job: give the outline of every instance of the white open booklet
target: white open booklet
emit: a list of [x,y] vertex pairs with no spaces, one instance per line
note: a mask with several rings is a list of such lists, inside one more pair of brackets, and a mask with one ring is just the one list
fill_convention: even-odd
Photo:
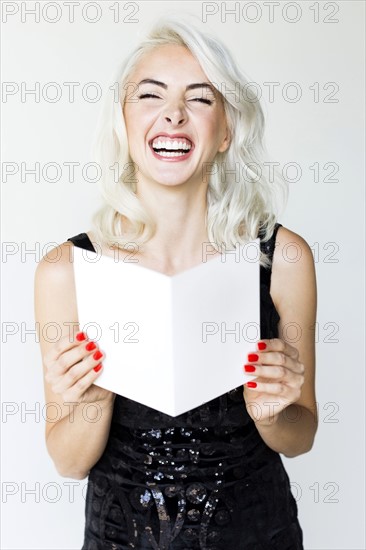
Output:
[[176,416],[207,402],[255,378],[244,372],[243,366],[247,359],[247,353],[256,350],[256,343],[260,338],[260,321],[259,238],[245,245],[211,258],[194,267],[172,276],[168,276],[135,263],[119,260],[80,248],[74,247],[74,269],[80,330],[84,330],[90,339],[95,340],[105,354],[102,371],[95,383],[99,386],[172,416]]

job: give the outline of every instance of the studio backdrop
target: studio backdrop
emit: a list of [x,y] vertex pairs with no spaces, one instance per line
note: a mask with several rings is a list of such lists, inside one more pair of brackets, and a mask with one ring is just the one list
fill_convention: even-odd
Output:
[[261,99],[266,119],[266,145],[269,152],[268,171],[274,161],[289,185],[289,201],[279,222],[305,239],[312,248],[317,273],[318,309],[316,332],[316,392],[320,424],[312,451],[292,459],[282,456],[298,506],[306,550],[364,550],[364,418],[364,208],[364,33],[365,5],[363,1],[311,2],[108,2],[1,2],[2,20],[2,344],[2,548],[9,550],[75,550],[82,547],[86,481],[60,477],[46,451],[44,432],[46,414],[40,349],[35,329],[33,284],[37,263],[50,250],[72,236],[91,229],[91,216],[100,203],[97,172],[91,160],[90,145],[104,95],[112,93],[107,84],[123,59],[159,17],[168,13],[192,14],[206,32],[215,34],[227,45]]

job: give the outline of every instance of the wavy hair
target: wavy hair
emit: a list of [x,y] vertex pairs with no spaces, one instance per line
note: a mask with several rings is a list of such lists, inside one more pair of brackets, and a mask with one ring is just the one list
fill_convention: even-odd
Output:
[[[155,234],[156,224],[137,196],[135,184],[129,168],[134,164],[130,156],[123,110],[129,76],[144,54],[161,45],[174,44],[185,46],[197,60],[209,80],[219,92],[222,99],[231,138],[230,144],[225,152],[218,152],[209,171],[206,200],[207,204],[205,223],[210,243],[217,251],[222,245],[227,249],[241,245],[260,236],[263,242],[267,241],[272,235],[280,208],[286,203],[288,195],[287,183],[274,168],[271,178],[266,175],[266,151],[263,143],[264,125],[264,114],[259,101],[248,79],[237,65],[227,48],[216,38],[203,32],[179,15],[162,17],[133,51],[125,58],[113,80],[114,86],[118,83],[118,102],[108,97],[103,106],[93,144],[92,155],[101,168],[100,189],[104,203],[92,216],[93,229],[100,240],[108,245],[130,250],[131,240],[139,246],[144,244]],[[128,242],[122,235],[122,218],[128,219],[130,230]],[[270,261],[266,253],[260,252],[260,265],[270,267]]]

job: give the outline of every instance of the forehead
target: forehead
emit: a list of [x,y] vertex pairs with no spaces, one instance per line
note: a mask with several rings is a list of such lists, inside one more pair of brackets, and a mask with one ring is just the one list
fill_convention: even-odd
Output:
[[142,57],[137,64],[131,75],[135,77],[148,78],[154,76],[155,79],[159,74],[165,78],[164,82],[172,81],[173,82],[179,79],[191,77],[199,77],[204,80],[208,80],[199,63],[190,51],[184,46],[176,44],[169,44],[155,47],[151,50],[144,53]]

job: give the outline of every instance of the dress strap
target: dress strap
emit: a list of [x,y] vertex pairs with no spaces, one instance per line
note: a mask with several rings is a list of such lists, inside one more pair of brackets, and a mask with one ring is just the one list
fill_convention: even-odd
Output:
[[[266,292],[269,294],[271,284],[272,266],[273,257],[276,243],[276,237],[278,229],[283,225],[276,222],[274,230],[270,239],[266,242],[260,241],[260,248],[263,253],[267,254],[272,264],[268,267],[260,266],[260,280],[262,286],[263,284],[266,288]],[[258,236],[261,238],[261,235]]]
[[74,245],[80,248],[95,252],[97,252],[96,251],[90,239],[86,233],[81,233],[66,240],[73,242]]
[[[276,237],[278,230],[282,225],[283,224],[277,223],[276,222],[275,227],[273,233],[269,240],[265,242],[260,241],[260,247],[262,251],[263,252],[267,254],[271,262],[272,262],[275,248],[276,241]],[[263,236],[263,233],[259,232],[259,236],[260,240]]]

